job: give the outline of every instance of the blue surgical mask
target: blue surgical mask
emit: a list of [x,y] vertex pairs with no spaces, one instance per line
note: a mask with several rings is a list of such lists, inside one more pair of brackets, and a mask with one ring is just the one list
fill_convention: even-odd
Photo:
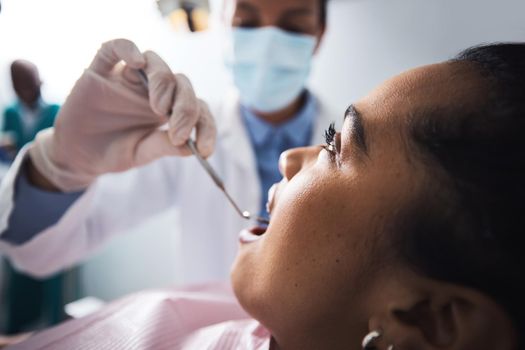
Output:
[[284,108],[294,101],[303,91],[310,72],[312,58],[316,44],[316,38],[310,35],[292,34],[274,27],[265,27],[256,29],[234,28],[232,33],[233,45],[233,55],[227,59],[227,64],[231,67],[235,84],[239,90],[242,104],[249,108],[262,112],[273,112]]

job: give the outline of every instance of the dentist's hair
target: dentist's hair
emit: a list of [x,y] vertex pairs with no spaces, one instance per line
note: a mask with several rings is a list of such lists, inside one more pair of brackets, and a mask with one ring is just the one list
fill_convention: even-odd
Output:
[[329,0],[319,0],[320,4],[320,14],[321,24],[324,26],[326,26],[327,22],[328,10],[328,4]]
[[410,217],[404,222],[405,230],[399,246],[402,257],[420,272],[432,278],[476,289],[490,297],[503,307],[513,321],[520,338],[520,349],[524,349],[525,321],[525,157],[525,43],[501,43],[474,47],[466,50],[450,61],[468,78],[472,78],[473,71],[480,83],[480,92],[474,92],[478,106],[468,110],[461,102],[444,110],[428,111],[422,121],[412,125],[412,141],[431,171],[428,196],[412,210]]

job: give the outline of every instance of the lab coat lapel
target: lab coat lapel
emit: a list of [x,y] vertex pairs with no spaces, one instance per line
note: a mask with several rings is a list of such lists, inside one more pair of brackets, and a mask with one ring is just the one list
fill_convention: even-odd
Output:
[[217,118],[219,139],[221,143],[221,147],[231,159],[244,169],[256,169],[256,162],[255,155],[249,137],[248,132],[243,122],[240,112],[240,108],[238,95],[232,92],[230,97],[226,99],[222,107],[219,118]]
[[218,140],[221,150],[225,156],[226,161],[231,163],[238,171],[231,172],[231,176],[225,178],[226,185],[234,191],[238,192],[235,196],[239,199],[239,204],[251,212],[258,212],[261,194],[255,154],[249,138],[248,132],[243,122],[240,112],[240,107],[238,93],[233,90],[228,97],[223,103],[217,116]]

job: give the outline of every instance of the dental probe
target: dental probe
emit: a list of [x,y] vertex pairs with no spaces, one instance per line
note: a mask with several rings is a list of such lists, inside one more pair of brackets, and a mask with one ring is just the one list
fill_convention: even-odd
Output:
[[[226,190],[223,182],[215,171],[211,166],[208,161],[203,158],[200,154],[197,149],[194,141],[190,138],[187,142],[187,145],[190,149],[193,154],[198,160],[203,167],[210,176],[214,182],[225,195],[236,211],[240,215],[244,218],[250,220],[253,216],[247,211],[241,211],[236,203]],[[253,218],[259,222],[265,224],[269,224],[269,220],[258,216]]]
[[[203,158],[201,154],[198,151],[194,140],[190,137],[187,141],[186,144],[192,153],[197,159],[201,165],[211,178],[218,188],[222,191],[237,213],[242,217],[247,220],[254,219],[258,222],[267,225],[269,224],[269,220],[265,218],[258,216],[252,217],[251,213],[247,211],[242,211],[227,191],[222,180],[207,160]],[[145,87],[148,87],[148,79],[146,73],[142,69],[138,69],[139,75]]]

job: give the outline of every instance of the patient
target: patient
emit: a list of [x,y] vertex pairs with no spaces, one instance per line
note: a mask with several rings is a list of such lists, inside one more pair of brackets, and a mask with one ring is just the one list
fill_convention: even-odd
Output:
[[55,349],[99,348],[244,349],[458,349],[523,350],[524,304],[522,237],[524,233],[525,163],[525,44],[502,44],[469,49],[452,61],[415,69],[389,80],[369,95],[348,108],[341,134],[329,127],[326,146],[291,150],[282,155],[280,165],[284,179],[270,191],[271,223],[266,232],[261,227],[240,233],[240,252],[231,273],[234,294],[248,317],[224,288],[145,292],[119,301],[96,314],[63,325],[40,334],[19,345],[23,348],[49,347]]

